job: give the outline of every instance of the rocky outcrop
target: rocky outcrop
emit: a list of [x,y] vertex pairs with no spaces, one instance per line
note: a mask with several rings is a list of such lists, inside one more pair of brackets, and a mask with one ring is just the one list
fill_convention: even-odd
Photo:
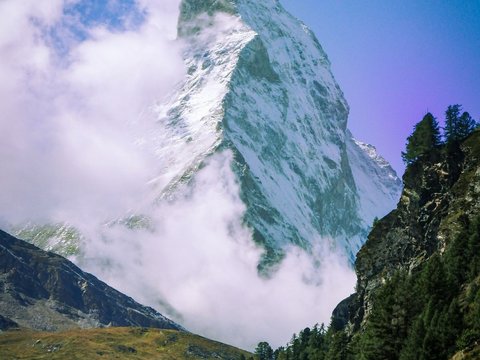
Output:
[[18,324],[10,319],[6,318],[1,315],[0,316],[0,331],[8,330],[14,328],[18,328]]
[[5,329],[18,326],[39,330],[61,330],[73,328],[83,328],[113,326],[138,326],[182,330],[180,326],[160,314],[151,308],[140,305],[131,298],[117,291],[90,274],[84,272],[68,260],[58,255],[44,251],[30,244],[15,238],[0,230],[0,327]]
[[[342,303],[342,309],[349,308],[347,331],[353,333],[360,329],[367,318],[372,306],[372,295],[395,271],[402,270],[412,273],[435,253],[442,254],[449,243],[471,221],[480,213],[480,131],[476,131],[460,144],[446,145],[423,156],[408,167],[403,178],[404,189],[397,208],[375,224],[367,241],[358,254],[356,262],[357,284],[357,292]],[[334,313],[333,320],[340,322],[345,318],[344,311],[341,317]]]

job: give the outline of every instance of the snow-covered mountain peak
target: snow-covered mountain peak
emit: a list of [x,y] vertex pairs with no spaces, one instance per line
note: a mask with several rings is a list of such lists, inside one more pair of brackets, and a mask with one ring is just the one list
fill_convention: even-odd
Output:
[[362,142],[358,140],[354,139],[355,144],[359,147],[380,167],[385,169],[390,172],[393,179],[400,181],[400,180],[393,169],[388,161],[379,154],[375,146]]
[[394,172],[385,160],[378,155],[373,147],[353,139],[347,128],[349,107],[331,71],[329,60],[314,34],[301,22],[288,13],[277,0],[182,0],[178,25],[178,42],[182,44],[186,76],[167,98],[157,101],[145,115],[155,119],[154,129],[142,138],[142,146],[152,149],[158,161],[158,169],[151,183],[151,199],[145,201],[133,212],[148,215],[151,208],[165,200],[170,201],[193,183],[200,170],[213,155],[227,150],[232,154],[231,165],[245,209],[243,221],[251,232],[254,241],[266,250],[260,268],[266,267],[282,259],[288,247],[297,246],[311,252],[320,241],[337,248],[352,260],[365,239],[373,218],[382,216],[396,205],[401,186]]
[[[395,173],[373,147],[353,139],[347,127],[349,107],[332,73],[329,60],[313,33],[301,22],[286,12],[277,0],[184,0],[181,5],[176,48],[181,48],[186,74],[166,98],[158,99],[138,120],[139,145],[149,158],[151,180],[139,194],[133,194],[133,207],[123,218],[116,215],[77,227],[74,219],[66,219],[67,225],[21,227],[16,233],[44,247],[70,255],[80,249],[79,259],[104,278],[114,280],[123,286],[122,290],[166,311],[179,321],[184,318],[190,329],[244,345],[249,344],[260,324],[266,324],[266,332],[279,327],[278,322],[288,323],[288,335],[311,319],[311,313],[329,312],[327,301],[340,286],[343,296],[349,292],[351,269],[344,269],[344,259],[330,258],[332,248],[353,262],[356,253],[365,240],[373,219],[389,212],[397,204],[401,186]],[[259,316],[260,321],[252,322],[250,318]],[[258,277],[258,270],[269,278]],[[220,320],[212,326],[212,319]]]
[[[266,248],[265,263],[281,258],[285,247],[294,244],[308,249],[320,238],[329,238],[352,259],[364,240],[373,216],[380,216],[395,205],[400,187],[390,168],[366,144],[358,143],[354,147],[347,126],[349,106],[331,71],[328,58],[313,33],[301,22],[285,11],[278,1],[224,0],[183,0],[177,32],[185,45],[184,57],[188,72],[186,80],[170,100],[157,105],[154,111],[158,119],[157,153],[161,161],[168,164],[159,176],[158,189],[164,194],[173,193],[180,182],[193,178],[205,159],[216,152],[228,148],[234,153],[232,166],[240,183],[241,197],[247,208],[245,219],[253,232],[254,240]],[[367,168],[370,177],[372,169],[377,169],[378,181],[393,192],[386,195],[356,182]],[[363,163],[353,171],[351,161],[353,157]]]

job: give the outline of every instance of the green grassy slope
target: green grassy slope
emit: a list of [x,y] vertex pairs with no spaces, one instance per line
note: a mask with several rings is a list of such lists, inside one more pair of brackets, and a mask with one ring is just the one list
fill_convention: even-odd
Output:
[[164,330],[140,328],[104,328],[102,329],[74,330],[53,333],[24,330],[17,330],[0,333],[0,359],[4,360],[37,359],[47,359],[52,360],[59,359],[86,359],[90,360],[99,359],[105,360],[112,359],[140,359],[144,360],[153,359],[220,359],[233,360],[242,359],[243,354],[247,359],[251,354],[242,350],[192,334],[170,330]]

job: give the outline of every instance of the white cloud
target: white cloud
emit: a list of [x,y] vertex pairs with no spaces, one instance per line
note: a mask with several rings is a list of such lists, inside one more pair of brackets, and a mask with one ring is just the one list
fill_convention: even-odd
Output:
[[[174,41],[179,1],[137,0],[146,11],[146,21],[140,26],[118,32],[104,27],[88,28],[89,36],[85,41],[72,41],[71,33],[62,30],[65,1],[3,0],[0,5],[0,130],[2,134],[0,172],[0,223],[17,223],[28,220],[47,221],[67,221],[78,227],[89,240],[85,247],[87,269],[139,300],[170,312],[160,301],[168,302],[180,315],[173,315],[192,331],[251,349],[259,340],[268,340],[274,345],[284,344],[293,333],[316,322],[328,322],[332,307],[353,289],[354,275],[342,259],[326,249],[319,249],[317,254],[322,264],[319,269],[310,255],[292,249],[273,279],[260,278],[255,270],[262,251],[252,243],[250,230],[243,225],[242,218],[245,208],[239,197],[239,190],[230,167],[231,155],[218,155],[196,176],[194,185],[175,201],[155,207],[145,206],[148,181],[161,165],[151,148],[137,146],[137,141],[155,125],[151,118],[138,116],[154,100],[164,97],[184,75],[180,44]],[[151,219],[156,231],[132,231],[119,226],[98,229],[103,221],[121,217],[131,209],[144,209]],[[56,26],[58,34],[66,36],[69,52],[60,56],[44,30]]]
[[176,37],[177,23],[178,15],[179,17],[180,0],[169,0],[165,1],[151,0],[137,0],[138,5],[145,10],[149,17],[150,23],[164,33],[168,39],[173,39]]
[[[317,322],[328,323],[332,310],[337,303],[352,292],[355,279],[353,271],[348,268],[346,260],[324,248],[318,247],[315,258],[299,250],[291,250],[279,269],[271,279],[259,278],[256,268],[262,251],[253,244],[250,231],[241,223],[245,207],[239,197],[239,189],[230,166],[231,154],[225,153],[214,156],[206,167],[200,171],[191,187],[177,201],[162,204],[150,213],[156,231],[135,231],[122,228],[104,229],[102,233],[103,241],[97,239],[88,244],[85,265],[113,285],[140,300],[165,312],[194,332],[251,350],[260,340],[266,340],[277,347],[289,341],[293,333]],[[168,313],[169,309],[160,304],[159,300],[166,302],[176,310]],[[317,259],[321,266],[315,265]]]
[[[185,75],[179,45],[166,38],[163,28],[157,27],[149,16],[139,28],[122,31],[113,31],[100,27],[90,29],[88,40],[70,44],[70,52],[61,58],[47,34],[53,29],[62,35],[64,23],[62,10],[67,3],[58,0],[50,2],[24,1],[10,1],[0,2],[0,75],[2,79],[0,86],[0,111],[3,115],[0,125],[3,140],[0,145],[0,153],[5,160],[0,165],[0,173],[9,175],[0,177],[0,185],[4,190],[0,196],[1,211],[4,221],[15,222],[38,218],[61,220],[82,214],[95,218],[123,214],[136,200],[128,195],[145,191],[145,184],[155,171],[155,155],[135,145],[138,136],[151,124],[139,122],[141,112],[156,99],[162,98]],[[154,21],[160,21],[157,14]]]

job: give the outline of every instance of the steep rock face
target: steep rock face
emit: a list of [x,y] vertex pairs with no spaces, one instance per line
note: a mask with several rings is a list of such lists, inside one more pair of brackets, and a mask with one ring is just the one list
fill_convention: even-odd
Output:
[[[350,320],[349,329],[354,332],[361,327],[372,308],[372,297],[375,291],[396,271],[401,269],[411,273],[428,259],[434,253],[443,253],[446,245],[471,221],[480,213],[480,132],[477,131],[459,145],[448,146],[425,155],[408,168],[403,178],[405,187],[397,208],[382,219],[375,225],[368,237],[367,241],[358,254],[356,262],[356,269],[358,280],[356,294],[348,299]],[[336,320],[341,321],[346,317],[342,316]]]
[[110,287],[93,276],[84,272],[63,257],[39,249],[0,230],[0,328],[4,329],[19,326],[39,330],[62,330],[81,327],[83,328],[109,326],[138,326],[182,330],[180,326],[166,318],[151,308],[140,305],[132,299]]
[[[159,134],[167,134],[158,145],[162,160],[170,164],[166,172],[158,176],[157,185],[164,197],[170,197],[181,184],[187,182],[210,154],[228,149],[234,153],[233,167],[241,187],[241,196],[248,208],[244,219],[253,230],[255,240],[266,247],[266,263],[282,257],[282,248],[293,244],[308,249],[320,238],[328,238],[352,259],[364,240],[368,229],[374,217],[383,215],[392,208],[398,199],[400,184],[393,170],[371,154],[369,147],[353,140],[347,129],[348,105],[330,70],[329,60],[314,35],[306,26],[286,12],[277,0],[261,2],[248,0],[200,1],[183,0],[179,22],[179,37],[186,44],[185,61],[188,68],[188,77],[178,92],[172,94],[171,101],[156,105],[154,111],[159,121]],[[367,185],[367,177],[375,185]]]

